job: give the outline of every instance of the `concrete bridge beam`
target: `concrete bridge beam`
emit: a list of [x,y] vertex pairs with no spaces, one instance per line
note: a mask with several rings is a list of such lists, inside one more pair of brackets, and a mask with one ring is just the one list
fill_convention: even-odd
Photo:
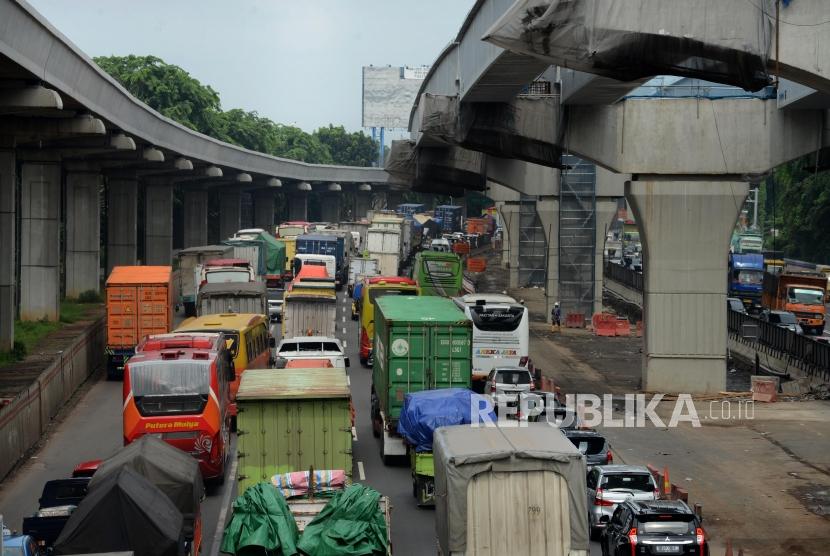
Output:
[[728,248],[734,224],[748,192],[748,183],[741,181],[725,180],[697,181],[662,177],[626,183],[626,197],[640,229],[644,263],[644,356],[643,389],[651,391],[710,393],[724,390],[726,385],[726,343],[727,333],[725,303]]
[[66,175],[66,228],[65,295],[69,298],[76,298],[86,291],[100,292],[100,193],[102,178],[100,172],[91,169],[86,171],[69,170]]

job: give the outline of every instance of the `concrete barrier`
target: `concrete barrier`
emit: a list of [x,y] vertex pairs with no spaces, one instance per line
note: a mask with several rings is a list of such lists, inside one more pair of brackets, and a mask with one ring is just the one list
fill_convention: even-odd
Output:
[[89,324],[63,351],[59,352],[34,381],[4,406],[0,407],[0,480],[4,479],[20,458],[37,443],[53,418],[81,384],[104,364],[105,322],[103,318]]

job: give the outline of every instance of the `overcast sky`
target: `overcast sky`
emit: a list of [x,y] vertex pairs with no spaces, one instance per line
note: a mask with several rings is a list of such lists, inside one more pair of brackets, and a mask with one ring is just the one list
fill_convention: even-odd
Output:
[[343,125],[350,130],[360,130],[362,65],[429,65],[456,34],[475,0],[31,0],[28,2],[89,56],[138,54],[156,56],[177,65],[219,92],[224,109],[237,108],[255,110],[277,122],[296,125],[308,131],[330,123]]

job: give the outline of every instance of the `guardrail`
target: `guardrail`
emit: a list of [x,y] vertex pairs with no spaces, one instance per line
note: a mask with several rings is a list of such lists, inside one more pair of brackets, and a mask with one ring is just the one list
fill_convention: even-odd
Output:
[[643,274],[629,269],[620,265],[607,262],[605,265],[605,277],[609,278],[632,288],[638,291],[642,292],[644,288]]
[[[790,330],[773,325],[756,317],[729,309],[727,316],[728,330],[745,341],[749,340],[758,345],[755,347],[767,352],[775,352],[798,362],[801,369],[809,375],[819,377],[825,381],[830,381],[830,344],[817,341],[809,336],[797,334]],[[638,291],[643,292],[643,275],[617,264],[605,263],[605,278],[618,282]],[[756,327],[757,334],[748,334],[747,326]]]

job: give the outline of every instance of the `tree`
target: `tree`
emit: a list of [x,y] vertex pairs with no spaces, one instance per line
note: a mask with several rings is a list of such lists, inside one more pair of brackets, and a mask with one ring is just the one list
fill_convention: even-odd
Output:
[[379,149],[379,143],[363,133],[362,131],[358,132],[348,133],[343,126],[330,126],[319,128],[314,134],[322,144],[328,148],[334,164],[350,166],[372,166],[376,162]]

